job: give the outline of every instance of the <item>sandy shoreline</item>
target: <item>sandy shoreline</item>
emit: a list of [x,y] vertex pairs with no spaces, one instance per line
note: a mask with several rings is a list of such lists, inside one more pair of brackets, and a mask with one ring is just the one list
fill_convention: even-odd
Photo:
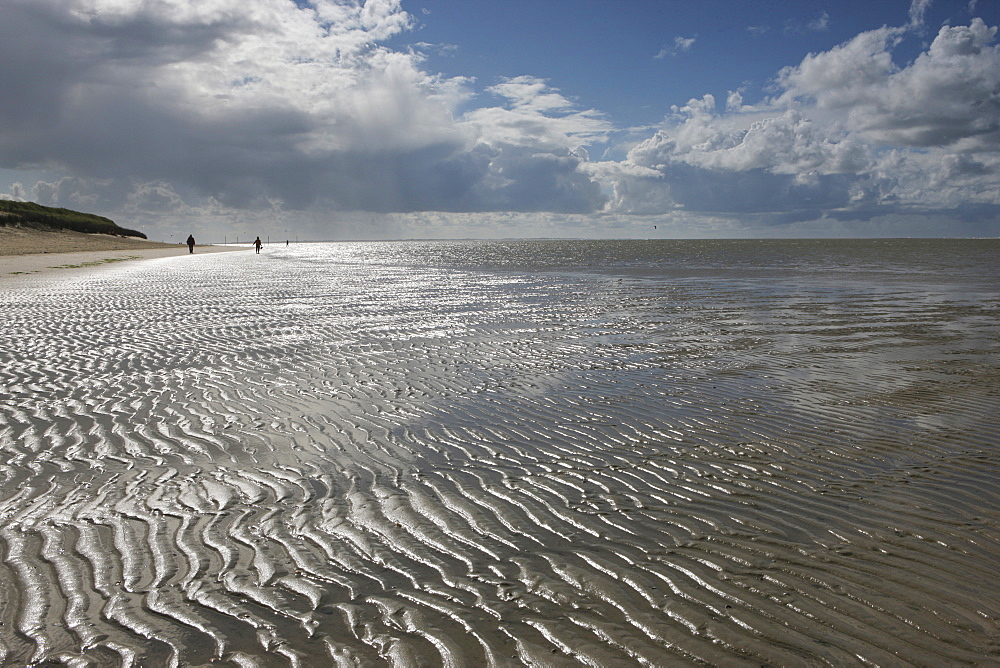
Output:
[[[188,250],[185,244],[170,244],[133,238],[127,238],[67,231],[48,231],[11,227],[0,227],[0,282],[13,277],[73,269],[90,268],[119,262],[186,255]],[[222,252],[249,249],[241,246],[217,246],[205,245],[195,247],[195,254]]]

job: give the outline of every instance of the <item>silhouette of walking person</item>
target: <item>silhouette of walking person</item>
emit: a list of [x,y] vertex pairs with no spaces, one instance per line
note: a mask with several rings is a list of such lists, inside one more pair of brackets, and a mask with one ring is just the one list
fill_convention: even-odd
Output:
[[254,245],[256,249],[256,253],[260,253],[260,248],[261,250],[262,243],[259,237],[259,235],[254,242],[253,245]]
[[193,235],[189,235],[186,242],[189,248],[189,253],[193,253],[193,249],[196,243],[195,239]]

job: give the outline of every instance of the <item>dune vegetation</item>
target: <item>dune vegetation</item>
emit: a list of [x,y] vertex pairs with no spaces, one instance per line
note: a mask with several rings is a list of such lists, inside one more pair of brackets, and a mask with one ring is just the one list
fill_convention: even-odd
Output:
[[67,209],[44,206],[36,203],[0,200],[0,226],[21,226],[36,227],[96,234],[105,234],[118,236],[146,238],[145,233],[120,227],[110,219],[93,214],[79,212]]

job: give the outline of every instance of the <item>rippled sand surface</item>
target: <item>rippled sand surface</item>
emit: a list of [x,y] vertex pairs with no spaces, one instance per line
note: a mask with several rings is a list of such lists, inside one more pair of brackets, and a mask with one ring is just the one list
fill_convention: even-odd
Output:
[[1000,659],[1000,296],[997,241],[899,242],[570,242],[315,244],[151,261],[66,277],[40,276],[4,285],[0,298],[0,663],[93,666],[231,665],[235,666],[786,665],[998,665]]

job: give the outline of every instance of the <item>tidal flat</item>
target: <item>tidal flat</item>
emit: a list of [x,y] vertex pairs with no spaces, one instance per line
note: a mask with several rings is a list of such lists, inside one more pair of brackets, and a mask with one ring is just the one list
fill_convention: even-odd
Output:
[[310,243],[267,246],[262,253],[198,254],[7,278],[0,292],[0,664],[310,666],[997,665],[1000,653],[1000,240],[571,241]]

